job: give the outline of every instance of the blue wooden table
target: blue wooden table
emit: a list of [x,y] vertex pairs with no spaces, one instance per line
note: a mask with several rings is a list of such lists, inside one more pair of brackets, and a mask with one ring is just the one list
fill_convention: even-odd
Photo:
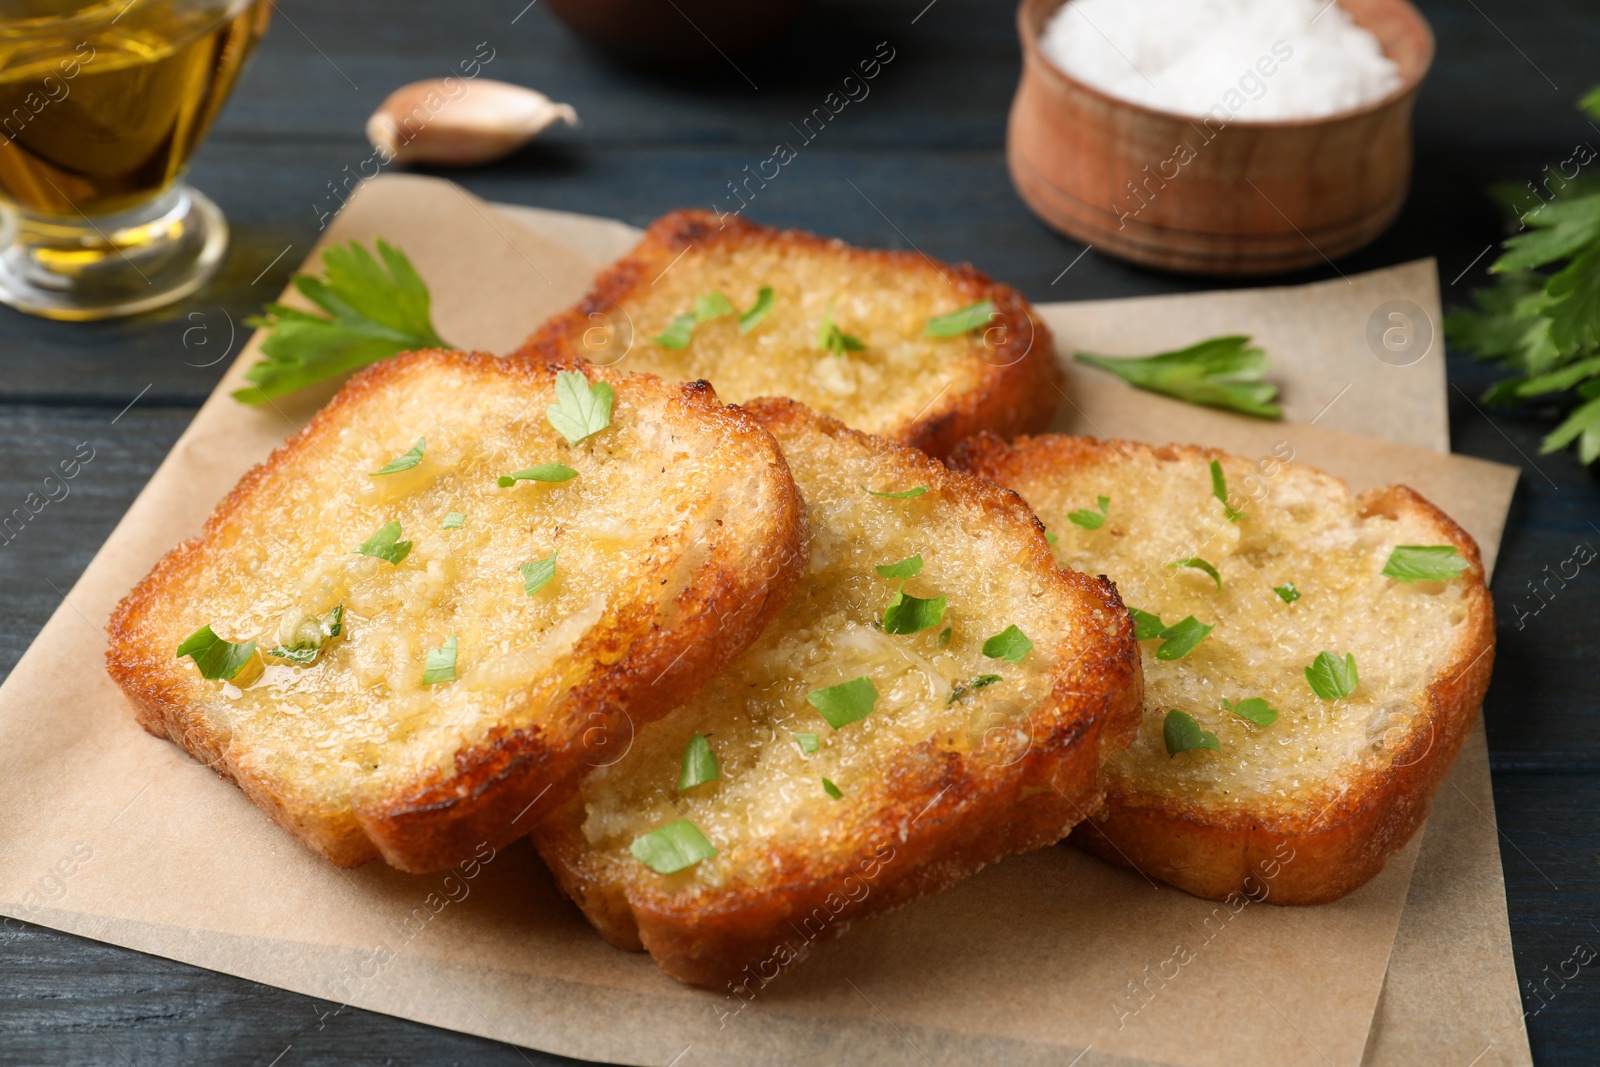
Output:
[[[311,245],[337,186],[372,154],[361,132],[367,115],[399,83],[449,73],[462,59],[491,55],[483,74],[532,86],[577,107],[584,127],[555,133],[499,164],[452,175],[483,198],[613,216],[641,226],[672,207],[728,204],[728,183],[740,181],[866,56],[893,53],[878,78],[760,192],[746,213],[761,220],[972,263],[1043,301],[1183,291],[1213,284],[1130,268],[1053,234],[1032,217],[1012,192],[1003,160],[1004,120],[1020,66],[1010,4],[980,0],[818,0],[780,42],[688,74],[647,74],[623,68],[579,44],[542,4],[519,0],[282,0],[270,34],[193,168],[193,179],[227,211],[234,239],[220,279],[181,306],[119,322],[75,326],[42,322],[0,308],[0,511],[9,511],[84,440],[96,450],[66,499],[52,504],[0,551],[0,671],[14,664],[215,384],[231,331],[279,290]],[[1570,454],[1538,456],[1551,411],[1485,414],[1474,401],[1495,375],[1458,353],[1450,356],[1453,448],[1523,469],[1493,588],[1500,620],[1498,666],[1485,709],[1517,968],[1525,989],[1557,972],[1581,942],[1600,949],[1600,612],[1600,567],[1589,566],[1537,602],[1530,592],[1581,545],[1600,546],[1600,490]],[[316,1063],[547,1064],[559,1058],[348,1008],[9,920],[0,931],[0,1064]],[[1482,189],[1496,179],[1532,180],[1599,136],[1572,104],[1600,75],[1600,5],[1576,0],[1421,0],[1438,36],[1438,58],[1417,105],[1417,172],[1411,201],[1390,233],[1340,264],[1346,273],[1434,255],[1448,307],[1481,282],[1501,225]],[[1600,1063],[1600,961],[1525,1001],[1534,1054],[1542,1065]]]

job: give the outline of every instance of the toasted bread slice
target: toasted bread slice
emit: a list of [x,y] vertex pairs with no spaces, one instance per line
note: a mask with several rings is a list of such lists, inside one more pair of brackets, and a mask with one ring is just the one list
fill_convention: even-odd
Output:
[[[1399,485],[1354,496],[1342,481],[1280,455],[1253,461],[1207,449],[1046,435],[1008,445],[989,436],[962,445],[955,462],[1023,494],[1056,536],[1055,556],[1063,566],[1109,575],[1128,604],[1172,625],[1190,617],[1215,628],[1184,656],[1162,659],[1166,637],[1142,641],[1146,707],[1137,742],[1109,760],[1108,811],[1072,835],[1085,848],[1203,897],[1220,899],[1236,891],[1286,904],[1332,901],[1369,881],[1420,826],[1430,796],[1455,758],[1481,704],[1493,662],[1495,620],[1476,543],[1453,521],[1413,491]],[[1460,575],[1448,581],[1399,581],[1382,574],[1396,546],[1455,546]],[[1358,685],[1342,700],[1320,697],[1305,673],[1323,652],[1355,658]],[[1170,710],[1179,709],[1216,738],[1217,750],[1167,745],[1164,727]],[[1263,699],[1277,719],[1262,726],[1223,707]],[[1215,493],[1210,462],[1220,463],[1228,504]],[[1243,710],[1268,720],[1257,704]]]
[[[1101,802],[1101,762],[1131,737],[1140,704],[1140,678],[1129,619],[1109,582],[1055,568],[1037,521],[1013,494],[786,400],[757,400],[749,409],[780,441],[806,503],[811,535],[811,567],[794,597],[752,648],[695,698],[641,731],[626,759],[588,774],[567,802],[534,830],[534,840],[564,888],[612,945],[649,951],[663,971],[688,984],[719,985],[762,981],[853,921],[938,890],[1007,855],[1055,843]],[[680,819],[693,823],[717,854],[677,873],[660,873],[635,856],[638,843]],[[834,727],[815,703],[819,691],[863,679],[876,691],[865,717]],[[948,598],[943,617],[912,633],[885,623],[885,612],[902,586],[907,597]],[[698,733],[716,759],[717,779],[680,789],[686,749]],[[1010,658],[985,655],[985,642],[1012,626],[1030,642],[1009,645]],[[888,579],[878,569],[912,557],[922,562],[902,566]],[[869,494],[919,489],[920,495],[895,498]]]
[[[565,386],[606,383],[615,393],[608,427],[571,445],[545,414],[557,398],[555,369],[478,354],[425,352],[396,357],[357,375],[305,429],[247,475],[211,516],[201,536],[173,550],[113,612],[107,661],[149,731],[172,740],[231,779],[285,828],[338,865],[351,866],[378,856],[408,872],[439,869],[524,834],[534,819],[518,819],[534,800],[626,747],[634,728],[659,715],[745,648],[794,587],[804,563],[803,510],[777,444],[750,416],[719,404],[710,388],[588,368]],[[234,681],[209,680],[175,649],[204,624],[229,642],[258,642]],[[396,562],[353,551],[391,521],[411,548]],[[545,463],[564,464],[576,474],[562,482],[519,480],[502,489],[500,476]],[[425,437],[420,462],[394,473],[372,475],[406,452]],[[317,644],[305,666],[268,651]]]
[[[985,429],[1007,435],[1044,429],[1059,401],[1061,378],[1048,328],[1017,291],[991,281],[972,267],[944,265],[915,252],[864,250],[796,231],[783,231],[704,211],[676,211],[654,222],[635,251],[603,272],[584,301],[541,327],[521,352],[537,360],[578,358],[653,373],[672,380],[709,379],[726,402],[738,403],[759,396],[787,396],[856,427],[942,457],[962,438]],[[994,317],[955,337],[925,337],[930,318],[991,300]],[[679,348],[661,343],[677,317],[695,312],[698,299],[721,293],[730,302],[717,317],[697,323]],[[772,307],[766,318],[745,333],[738,313],[756,307],[763,286],[772,289]],[[825,320],[862,347],[821,343]]]

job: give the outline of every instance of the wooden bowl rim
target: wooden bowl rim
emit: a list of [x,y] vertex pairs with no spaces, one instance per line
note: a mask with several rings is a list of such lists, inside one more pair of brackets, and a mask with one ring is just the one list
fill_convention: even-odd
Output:
[[[1387,4],[1413,21],[1421,31],[1424,51],[1413,75],[1403,79],[1401,85],[1383,97],[1364,105],[1325,115],[1305,119],[1231,120],[1227,125],[1256,130],[1302,129],[1331,124],[1366,115],[1392,106],[1417,92],[1430,69],[1435,53],[1435,40],[1431,26],[1419,10],[1408,0],[1375,0]],[[1018,35],[1031,62],[1025,66],[1038,66],[1066,85],[1108,104],[1188,126],[1204,118],[1161,109],[1112,95],[1068,73],[1043,54],[1038,42],[1038,35],[1029,27],[1029,18],[1037,11],[1039,24],[1071,0],[1020,0],[1016,18]],[[1343,7],[1342,0],[1333,0]]]

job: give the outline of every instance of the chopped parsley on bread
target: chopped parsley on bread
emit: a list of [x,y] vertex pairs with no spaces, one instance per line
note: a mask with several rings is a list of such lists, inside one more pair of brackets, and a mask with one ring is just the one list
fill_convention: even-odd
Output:
[[585,300],[539,329],[518,355],[538,361],[579,358],[678,380],[709,379],[725,401],[737,403],[759,396],[788,396],[861,429],[943,457],[962,438],[985,429],[1008,435],[1044,429],[1060,399],[1061,378],[1048,329],[1017,290],[993,282],[972,267],[943,264],[916,252],[866,250],[799,232],[777,230],[734,217],[686,209],[657,219],[634,251],[601,274]]
[[116,609],[109,625],[108,667],[146,726],[230,778],[291,833],[341,867],[381,857],[404,871],[436,870],[527,833],[529,806],[627,747],[636,729],[663,713],[741,652],[788,597],[805,564],[802,508],[776,442],[750,416],[721,404],[705,383],[683,385],[586,366],[561,368],[457,352],[430,351],[398,356],[359,373],[308,426],[242,479],[195,538],[174,549]]
[[963,444],[953,462],[1022,494],[1050,530],[1059,563],[1114,580],[1138,627],[1145,680],[1144,716],[1135,743],[1108,761],[1107,809],[1073,834],[1074,843],[1208,899],[1243,890],[1286,905],[1332,901],[1368,882],[1422,824],[1428,802],[1470,730],[1487,686],[1494,656],[1494,618],[1478,549],[1469,535],[1422,497],[1401,485],[1355,495],[1333,476],[1276,455],[1252,460],[1208,449],[1049,435],[1007,443],[988,435]]
[[754,645],[698,695],[641,729],[625,759],[589,772],[572,795],[534,829],[534,841],[564,888],[610,943],[649,951],[663,971],[686,983],[719,987],[763,980],[857,920],[938,890],[1005,856],[1055,843],[1102,801],[1101,762],[1130,740],[1139,715],[1140,681],[1131,620],[1109,582],[1056,567],[1035,518],[1012,493],[786,400],[757,400],[747,410],[777,437],[803,497],[810,530],[810,564],[794,596]]

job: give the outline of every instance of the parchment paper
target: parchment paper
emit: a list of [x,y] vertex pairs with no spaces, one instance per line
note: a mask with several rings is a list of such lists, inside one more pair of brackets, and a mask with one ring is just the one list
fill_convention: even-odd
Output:
[[[285,836],[237,791],[168,743],[146,736],[96,662],[108,610],[166,549],[191,533],[239,475],[314,411],[327,392],[252,412],[225,395],[256,355],[251,343],[0,691],[0,912],[329,999],[331,1015],[342,1002],[566,1054],[633,1063],[982,1063],[1360,1064],[1419,843],[1397,854],[1375,882],[1335,905],[1297,909],[1203,902],[1060,847],[1009,860],[942,894],[858,926],[748,1003],[671,983],[643,957],[609,949],[560,896],[526,844],[444,874],[410,877],[377,865],[339,872]],[[433,290],[439,331],[458,345],[503,351],[580,292],[598,264],[452,188],[430,180],[385,178],[364,186],[330,229],[328,240],[382,236],[406,249]],[[1493,553],[1514,475],[1505,467],[1342,435],[1323,426],[1269,425],[1175,405],[1086,374],[1073,378],[1073,409],[1111,434],[1209,441],[1244,452],[1288,438],[1300,456],[1363,484],[1403,478],[1453,513]],[[1158,315],[1187,341],[1205,334],[1178,297],[1167,310],[1144,302],[1135,319]],[[1274,300],[1234,308],[1228,329],[1261,330]],[[1474,870],[1499,890],[1497,856],[1480,854]],[[1312,302],[1295,331],[1321,332]],[[1179,943],[1194,958],[1173,967]]]

